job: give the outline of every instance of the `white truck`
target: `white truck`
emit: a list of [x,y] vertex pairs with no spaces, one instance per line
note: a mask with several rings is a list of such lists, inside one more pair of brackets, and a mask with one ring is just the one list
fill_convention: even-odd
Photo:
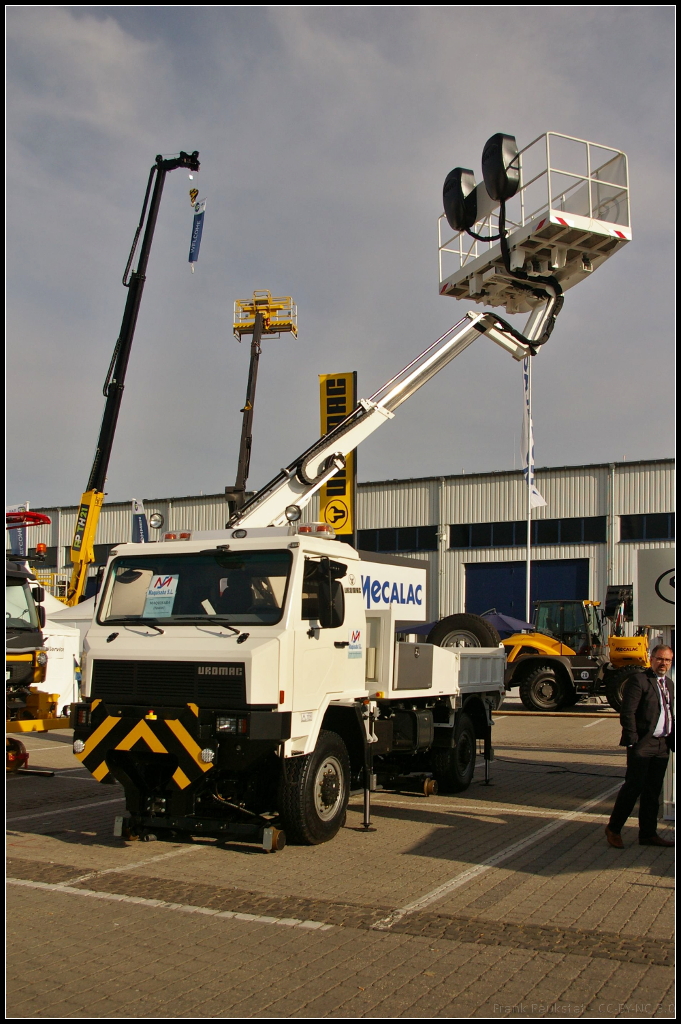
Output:
[[[470,313],[328,433],[312,445],[232,515],[224,531],[167,533],[163,544],[122,544],[110,554],[105,581],[85,643],[84,700],[73,706],[74,753],[101,783],[118,778],[125,790],[127,813],[117,821],[116,834],[149,838],[176,833],[202,834],[260,843],[268,850],[281,849],[286,838],[312,845],[332,839],[344,822],[350,792],[364,790],[364,827],[370,827],[370,792],[379,786],[431,793],[439,785],[458,791],[471,784],[479,741],[489,768],[492,715],[504,696],[504,648],[486,623],[473,616],[452,616],[433,627],[425,644],[396,638],[396,625],[425,621],[426,571],[418,566],[363,559],[358,551],[337,541],[326,523],[301,525],[303,509],[362,441],[392,417],[399,406],[478,337],[486,336],[518,360],[535,355],[551,334],[566,289],[585,278],[631,238],[626,155],[582,140],[548,133],[519,152],[513,136],[494,135],[483,149],[483,183],[476,187],[472,171],[456,167],[446,178],[443,193],[446,220],[455,235],[441,242],[439,255],[455,259],[455,274],[440,277],[440,292],[530,315],[523,334],[495,313]],[[586,155],[586,173],[568,173],[556,163],[561,143]],[[525,178],[523,168],[534,145],[545,155],[546,168]]]
[[362,400],[346,420],[314,444],[239,510],[223,531],[166,533],[162,543],[120,544],[110,554],[105,580],[84,645],[83,701],[73,706],[74,753],[100,782],[119,780],[125,789],[127,811],[117,822],[117,834],[147,838],[182,833],[205,834],[281,848],[287,839],[312,844],[330,840],[344,823],[350,793],[364,790],[365,826],[369,828],[369,793],[378,786],[428,794],[440,787],[464,790],[473,778],[478,741],[490,760],[492,713],[504,699],[504,649],[483,619],[478,647],[449,646],[460,616],[452,616],[434,629],[435,643],[417,643],[398,638],[398,625],[416,640],[408,625],[426,621],[427,569],[406,559],[370,560],[339,540],[326,523],[302,524],[302,511],[319,489],[344,463],[345,455],[394,414],[397,407],[475,339],[486,334],[519,360],[529,350],[491,314],[469,314],[369,400]]

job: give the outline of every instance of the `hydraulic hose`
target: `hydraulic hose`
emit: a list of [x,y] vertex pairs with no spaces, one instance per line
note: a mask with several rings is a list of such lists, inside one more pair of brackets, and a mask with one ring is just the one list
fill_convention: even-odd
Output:
[[535,297],[544,300],[549,298],[549,305],[545,314],[543,331],[537,338],[529,339],[501,317],[496,317],[503,328],[521,343],[528,346],[532,355],[536,354],[537,348],[545,343],[552,333],[555,323],[564,303],[563,289],[554,275],[532,277],[523,271],[512,270],[510,264],[510,253],[505,224],[505,203],[503,199],[500,203],[499,222],[499,234],[494,236],[481,236],[467,228],[467,233],[479,241],[500,241],[501,255],[507,274],[513,278],[518,288],[530,292]]

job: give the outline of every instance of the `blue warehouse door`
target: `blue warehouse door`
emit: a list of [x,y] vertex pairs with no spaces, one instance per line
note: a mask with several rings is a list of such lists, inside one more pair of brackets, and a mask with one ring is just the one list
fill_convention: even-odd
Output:
[[[478,563],[466,564],[466,585],[465,612],[480,614],[494,607],[498,612],[520,619],[525,619],[526,565],[524,561],[496,563]],[[584,600],[589,598],[589,559],[557,559],[531,562],[531,600],[566,599]]]

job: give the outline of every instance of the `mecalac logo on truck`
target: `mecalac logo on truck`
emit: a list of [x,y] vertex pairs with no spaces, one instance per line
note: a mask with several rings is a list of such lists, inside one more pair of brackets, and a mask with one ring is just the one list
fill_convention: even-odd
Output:
[[392,605],[408,606],[410,610],[409,615],[424,609],[424,585],[418,581],[417,571],[407,570],[401,573],[398,569],[395,574],[391,573],[392,579],[385,576],[362,574],[362,592],[366,609],[377,608],[386,608]]

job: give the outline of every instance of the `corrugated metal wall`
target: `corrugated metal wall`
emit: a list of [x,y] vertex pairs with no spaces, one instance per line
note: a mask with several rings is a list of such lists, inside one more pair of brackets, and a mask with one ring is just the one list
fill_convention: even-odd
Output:
[[[523,547],[449,550],[448,525],[522,520],[526,518],[526,490],[521,471],[512,472],[373,482],[358,485],[357,529],[438,525],[439,551],[415,553],[414,558],[427,558],[431,565],[430,611],[434,618],[464,610],[466,563],[523,561]],[[675,461],[665,460],[538,469],[535,483],[548,504],[533,511],[533,519],[547,519],[607,516],[608,538],[605,544],[538,545],[532,552],[535,559],[589,558],[590,567],[590,589],[592,596],[603,599],[607,583],[631,583],[634,578],[636,553],[639,549],[673,547],[670,541],[620,542],[619,515],[674,511]],[[165,517],[164,530],[211,530],[224,528],[228,515],[224,494],[154,499],[144,499],[146,514],[157,511]],[[60,509],[39,509],[52,517],[52,526],[30,530],[30,545],[42,542],[62,552],[62,575],[69,575],[63,566],[75,525],[76,506]],[[111,544],[129,539],[131,532],[131,502],[104,504],[97,533],[97,544]],[[303,519],[314,522],[319,504],[314,498]]]
[[440,483],[437,478],[420,480],[393,481],[360,484],[358,488],[358,530],[386,527],[421,526],[439,524],[439,505]]

